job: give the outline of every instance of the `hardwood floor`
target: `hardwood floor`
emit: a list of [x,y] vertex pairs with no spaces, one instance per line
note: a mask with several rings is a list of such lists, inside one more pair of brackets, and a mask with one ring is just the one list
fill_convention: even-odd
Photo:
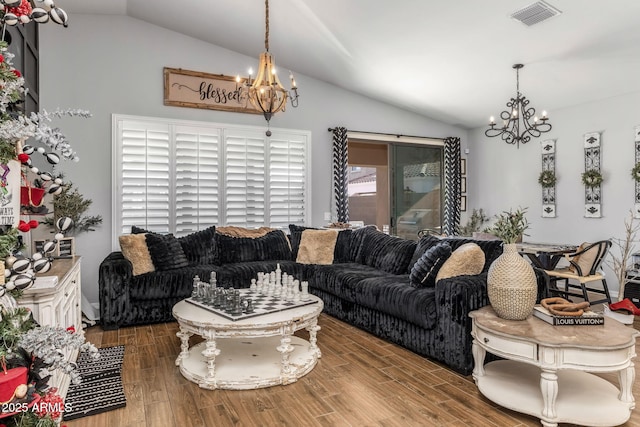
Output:
[[[323,354],[315,369],[297,382],[289,385],[247,391],[205,390],[183,378],[174,362],[180,349],[177,322],[109,331],[94,326],[86,331],[86,338],[99,347],[125,344],[125,356],[122,376],[127,400],[126,408],[63,423],[70,427],[134,427],[247,426],[420,426],[540,426],[540,420],[501,408],[481,396],[471,378],[459,375],[443,366],[323,314],[319,320],[318,342]],[[640,409],[636,408],[626,426],[640,426]],[[633,389],[636,400],[640,398],[640,384],[637,380]],[[617,384],[617,375],[605,375],[606,379]],[[640,329],[640,323],[636,322],[635,328]]]

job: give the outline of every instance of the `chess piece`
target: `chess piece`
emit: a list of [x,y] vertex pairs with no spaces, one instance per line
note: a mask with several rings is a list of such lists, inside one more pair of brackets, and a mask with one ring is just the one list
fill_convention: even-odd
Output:
[[302,295],[303,299],[307,299],[309,294],[308,289],[309,286],[308,281],[302,281],[301,283],[302,291]]
[[250,291],[252,292],[256,292],[257,290],[257,286],[256,279],[251,279]]
[[253,300],[249,298],[249,299],[246,300],[247,305],[246,303],[245,313],[249,314],[254,312],[253,301]]
[[199,278],[196,274],[193,279],[193,283],[192,298],[198,298],[199,294]]
[[217,283],[216,272],[214,271],[213,270],[210,274],[210,278],[209,282],[212,288],[216,288],[217,287]]

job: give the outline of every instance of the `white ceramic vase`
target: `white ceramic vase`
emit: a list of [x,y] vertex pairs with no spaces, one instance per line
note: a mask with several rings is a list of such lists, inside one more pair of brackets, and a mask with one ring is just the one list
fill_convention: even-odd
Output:
[[503,253],[490,266],[487,278],[487,288],[489,300],[498,317],[509,320],[524,320],[532,313],[537,297],[537,282],[535,274],[530,264],[519,255],[516,244],[504,244]]

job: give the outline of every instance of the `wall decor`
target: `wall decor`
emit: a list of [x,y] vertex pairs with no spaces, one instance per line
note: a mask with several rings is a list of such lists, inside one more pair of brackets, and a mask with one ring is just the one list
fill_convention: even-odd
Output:
[[[640,180],[635,176],[634,176],[635,184],[635,197],[634,212],[633,214],[634,218],[640,218]],[[634,131],[635,131],[635,163],[634,170],[640,163],[640,125],[635,127]],[[635,173],[632,169],[632,176]]]
[[542,171],[539,179],[542,189],[542,218],[551,218],[556,217],[556,181],[557,179],[555,173],[556,145],[555,140],[546,140],[540,142],[541,150]]
[[466,162],[466,158],[462,158],[461,160],[460,158],[460,174],[462,175],[466,175],[467,171]]
[[262,112],[249,102],[246,94],[241,91],[235,77],[165,67],[164,72],[164,105],[183,107],[220,110],[245,113],[262,114]]
[[467,191],[467,180],[466,175],[465,177],[461,177],[461,193],[466,193]]
[[584,151],[585,171],[582,175],[582,181],[585,187],[585,218],[599,218],[602,216],[601,212],[602,190],[601,186],[602,182],[601,167],[601,135],[599,131],[594,133],[588,133],[584,135]]
[[465,211],[467,210],[467,197],[465,196],[461,196],[460,210],[464,212]]

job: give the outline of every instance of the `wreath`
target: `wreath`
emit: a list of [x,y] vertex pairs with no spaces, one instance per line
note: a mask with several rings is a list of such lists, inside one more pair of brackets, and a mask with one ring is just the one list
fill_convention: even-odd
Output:
[[599,171],[595,170],[589,170],[582,173],[582,183],[587,187],[593,188],[599,186],[603,181],[602,175]]
[[633,179],[637,182],[640,182],[640,162],[637,162],[633,168],[631,170],[631,175]]
[[545,170],[540,173],[539,179],[538,177],[538,182],[543,188],[547,188],[555,186],[557,180],[555,175],[553,171],[549,170]]

